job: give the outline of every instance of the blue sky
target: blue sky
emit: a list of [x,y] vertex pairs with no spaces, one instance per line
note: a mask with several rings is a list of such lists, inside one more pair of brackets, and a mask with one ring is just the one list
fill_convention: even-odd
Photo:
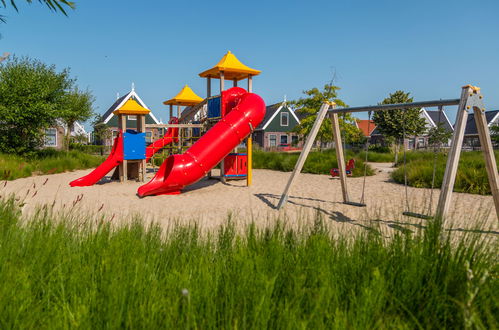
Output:
[[[202,97],[206,96],[205,80],[197,74],[213,66],[229,49],[247,66],[262,70],[262,74],[254,79],[254,91],[262,96],[267,104],[280,102],[286,94],[288,99],[297,99],[303,90],[324,85],[336,71],[336,84],[341,87],[340,96],[350,106],[377,104],[391,92],[400,89],[411,92],[416,100],[424,100],[459,97],[461,85],[470,83],[482,87],[487,109],[499,109],[499,1],[360,1],[130,1],[76,0],[77,9],[69,12],[68,17],[53,13],[39,3],[28,5],[19,0],[19,14],[10,8],[1,10],[0,14],[7,15],[8,23],[0,25],[0,53],[7,51],[20,56],[27,55],[62,68],[69,67],[81,87],[91,89],[96,97],[96,111],[102,113],[114,102],[117,92],[122,94],[130,90],[131,82],[135,83],[136,91],[157,116],[166,121],[168,116],[163,101],[173,96],[187,83]],[[456,116],[450,111],[451,121]]]

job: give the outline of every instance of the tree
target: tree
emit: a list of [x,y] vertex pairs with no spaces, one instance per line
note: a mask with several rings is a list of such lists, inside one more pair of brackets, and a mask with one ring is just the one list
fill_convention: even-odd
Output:
[[[409,109],[400,109],[385,111],[378,111],[373,113],[373,120],[381,134],[395,140],[395,163],[398,163],[398,153],[400,148],[400,144],[403,143],[403,138],[409,136],[417,136],[425,132],[426,121],[420,115],[420,108],[411,108]],[[399,90],[391,94],[380,103],[383,104],[387,104],[408,103],[413,102],[413,98],[409,94]]]
[[0,68],[0,152],[26,154],[42,145],[44,137],[43,130],[55,124],[55,121],[59,114],[65,93],[73,86],[74,82],[69,76],[69,70],[65,69],[60,72],[56,72],[55,66],[49,66],[39,61],[26,58],[13,58],[3,63]]
[[80,91],[77,87],[63,96],[61,111],[59,113],[59,119],[61,119],[67,127],[65,141],[65,146],[69,151],[69,145],[71,136],[71,132],[74,128],[75,122],[79,121],[83,122],[91,118],[94,113],[93,110],[93,106],[94,98],[90,91]]
[[92,123],[93,129],[94,143],[98,145],[103,145],[105,140],[110,138],[112,135],[111,131],[108,126],[104,123],[104,119],[101,114],[96,114]]
[[437,126],[433,127],[428,130],[428,140],[429,144],[437,148],[442,144],[446,142],[451,138],[452,134],[452,132],[451,132],[446,129],[445,128],[443,123],[437,123]]
[[492,142],[496,144],[499,144],[499,124],[492,124],[490,128],[490,133]]
[[[317,114],[320,108],[325,101],[334,102],[340,107],[348,107],[342,100],[338,98],[338,91],[340,87],[330,84],[326,84],[321,92],[317,87],[302,92],[308,96],[289,103],[299,109],[296,111],[304,117],[295,129],[297,133],[304,137],[308,136],[317,117]],[[362,134],[355,124],[355,119],[349,114],[339,115],[339,123],[346,142],[359,142],[359,137],[361,140]],[[317,135],[317,140],[322,144],[333,140],[332,125],[330,118],[326,117],[321,126]]]
[[[74,10],[75,6],[75,3],[70,1],[64,0],[38,0],[38,2],[44,4],[51,10],[55,12],[59,11],[67,16],[67,13],[64,7],[68,7]],[[0,7],[7,8],[7,2],[18,12],[18,8],[15,0],[9,0],[11,1],[4,0],[0,0]],[[0,22],[5,23],[6,21],[5,16],[0,15]],[[34,0],[24,0],[31,4]]]

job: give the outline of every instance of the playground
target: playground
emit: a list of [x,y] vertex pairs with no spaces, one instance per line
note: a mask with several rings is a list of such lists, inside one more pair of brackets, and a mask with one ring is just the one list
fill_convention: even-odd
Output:
[[[245,181],[230,181],[225,184],[218,180],[205,178],[188,188],[180,195],[162,195],[151,198],[137,199],[136,192],[141,183],[130,181],[124,183],[110,182],[108,176],[100,184],[75,189],[68,186],[67,182],[76,178],[89,171],[79,171],[26,178],[8,182],[1,194],[15,193],[24,200],[23,213],[33,212],[38,206],[47,205],[70,214],[91,214],[115,224],[129,222],[134,214],[146,220],[156,222],[165,227],[196,222],[204,229],[215,229],[225,222],[229,214],[236,220],[236,225],[242,227],[252,221],[261,226],[272,225],[279,217],[291,226],[300,226],[314,219],[316,214],[320,214],[332,228],[344,231],[378,228],[383,231],[413,231],[426,225],[426,220],[403,216],[404,200],[404,186],[390,181],[391,163],[371,163],[378,174],[366,178],[366,208],[353,207],[342,203],[342,192],[339,179],[325,175],[303,174],[299,176],[285,208],[279,211],[276,208],[283,189],[291,173],[266,170],[254,170],[254,180],[251,187],[245,187]],[[490,233],[499,232],[493,206],[492,196],[484,196],[460,193],[454,193],[452,208],[446,227],[458,230],[471,230],[477,226],[490,229]],[[430,194],[430,189],[408,188],[412,209],[422,212],[427,210]],[[348,178],[351,199],[359,199],[361,194],[362,178]],[[433,210],[438,200],[438,193],[433,193]]]

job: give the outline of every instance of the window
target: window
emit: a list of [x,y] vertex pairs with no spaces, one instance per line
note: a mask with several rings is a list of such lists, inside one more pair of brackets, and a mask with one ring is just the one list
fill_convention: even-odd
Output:
[[44,145],[48,147],[56,147],[57,145],[57,130],[54,128],[49,128],[45,130],[45,138]]
[[147,133],[146,131],[146,141],[148,142],[152,142],[152,132],[148,131]]
[[281,145],[289,143],[288,142],[288,136],[286,135],[281,135],[280,138],[280,143]]
[[291,142],[292,146],[297,146],[299,141],[298,136],[292,136],[291,138]]
[[276,140],[277,142],[277,138],[275,134],[270,134],[269,137],[269,146],[271,147],[275,147],[277,145]]
[[137,116],[135,115],[129,115],[128,114],[127,119],[130,120],[136,121],[137,120]]
[[281,112],[280,116],[280,120],[281,126],[288,126],[289,124],[289,113],[287,112]]

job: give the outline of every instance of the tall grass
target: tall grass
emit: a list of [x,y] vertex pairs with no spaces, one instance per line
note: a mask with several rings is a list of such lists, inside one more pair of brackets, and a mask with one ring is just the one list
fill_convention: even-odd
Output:
[[[274,152],[266,152],[259,150],[255,150],[253,153],[253,168],[268,169],[280,171],[292,171],[298,159],[299,153]],[[331,168],[337,168],[337,160],[334,150],[325,150],[323,151],[315,151],[310,153],[303,167],[303,172],[317,174],[329,174]],[[356,166],[353,172],[353,177],[364,176],[364,160],[350,151],[345,155],[345,161],[353,157],[356,161]],[[367,167],[367,175],[372,175],[375,173],[369,165]]]
[[103,161],[103,157],[90,155],[77,151],[68,151],[70,152],[50,150],[51,151],[41,151],[28,157],[23,157],[15,155],[0,154],[0,180],[12,180],[30,176],[36,174],[51,174],[80,169],[84,169],[98,166]]
[[139,328],[143,329],[176,328],[334,328],[496,328],[499,310],[497,295],[499,289],[497,260],[494,252],[483,238],[468,233],[455,238],[443,231],[439,221],[430,222],[425,230],[412,234],[396,234],[390,239],[383,238],[373,230],[355,236],[332,239],[332,235],[318,216],[313,227],[298,230],[288,229],[279,222],[272,228],[259,229],[252,225],[248,226],[244,234],[237,234],[233,222],[229,220],[219,231],[202,237],[196,226],[175,228],[165,233],[156,225],[146,227],[138,221],[126,226],[112,226],[104,221],[92,227],[89,219],[72,222],[55,217],[45,208],[29,221],[22,218],[14,201],[0,201],[0,328]]
[[[489,184],[482,152],[463,152],[461,155],[455,184],[454,191],[476,194],[491,194],[491,190]],[[433,153],[425,152],[427,153],[407,153],[407,171],[408,185],[421,188],[430,188],[432,181],[434,156]],[[446,165],[447,155],[440,153],[437,157],[437,162],[435,176],[435,187],[439,188],[442,183]],[[404,167],[400,160],[400,167],[392,173],[392,178],[399,183],[404,183]],[[499,152],[495,152],[496,162],[499,160]]]

